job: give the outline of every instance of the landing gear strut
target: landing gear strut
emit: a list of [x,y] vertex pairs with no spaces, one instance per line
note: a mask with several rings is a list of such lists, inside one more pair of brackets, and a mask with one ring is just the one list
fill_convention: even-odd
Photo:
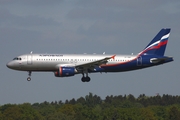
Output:
[[84,73],[82,73],[83,77],[82,75],[81,81],[84,82],[89,82],[91,80],[90,77],[89,77],[87,72],[86,71],[86,76],[84,76]]
[[31,77],[30,77],[32,72],[30,71],[28,72],[29,78],[28,76],[27,81],[31,81]]

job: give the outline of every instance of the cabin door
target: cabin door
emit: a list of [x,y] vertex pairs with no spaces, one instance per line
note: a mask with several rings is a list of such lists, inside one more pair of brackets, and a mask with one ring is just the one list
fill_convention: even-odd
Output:
[[32,54],[28,54],[30,55],[27,55],[27,64],[30,65],[32,64]]
[[142,64],[142,57],[140,55],[137,59],[137,66],[141,66]]

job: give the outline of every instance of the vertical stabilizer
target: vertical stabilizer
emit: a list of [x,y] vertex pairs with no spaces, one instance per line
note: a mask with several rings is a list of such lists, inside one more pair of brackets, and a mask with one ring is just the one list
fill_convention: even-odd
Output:
[[165,51],[167,43],[168,43],[168,39],[170,35],[170,29],[168,28],[166,29],[161,29],[159,33],[155,36],[153,40],[147,45],[143,51],[138,54],[142,54],[140,55],[145,54],[143,55],[147,54],[151,54],[151,55],[153,54],[161,56],[164,56]]

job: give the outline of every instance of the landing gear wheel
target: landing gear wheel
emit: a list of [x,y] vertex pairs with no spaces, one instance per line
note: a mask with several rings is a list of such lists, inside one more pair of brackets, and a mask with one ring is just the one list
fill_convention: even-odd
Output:
[[86,82],[85,77],[82,77],[81,80],[82,82]]
[[31,77],[30,77],[32,72],[30,71],[28,71],[28,74],[29,78],[28,76],[27,81],[31,81]]
[[90,77],[86,77],[86,82],[89,82],[90,81]]
[[[84,82],[89,82],[91,80],[89,76],[88,77],[88,73],[87,68],[86,70],[82,72],[82,76],[81,81]],[[87,76],[84,76],[84,72],[86,75]]]
[[90,77],[82,77],[81,80],[83,82],[89,82],[90,81]]
[[31,81],[31,77],[29,77],[28,76],[27,81]]

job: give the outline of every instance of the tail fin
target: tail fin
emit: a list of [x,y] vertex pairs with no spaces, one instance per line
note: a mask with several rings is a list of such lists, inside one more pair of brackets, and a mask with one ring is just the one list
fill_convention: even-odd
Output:
[[165,51],[167,43],[168,43],[168,39],[170,35],[170,30],[172,30],[168,28],[166,29],[161,29],[160,31],[154,38],[145,48],[142,52],[139,53],[140,55],[145,54],[151,54],[151,55],[153,54],[161,56],[164,56]]

